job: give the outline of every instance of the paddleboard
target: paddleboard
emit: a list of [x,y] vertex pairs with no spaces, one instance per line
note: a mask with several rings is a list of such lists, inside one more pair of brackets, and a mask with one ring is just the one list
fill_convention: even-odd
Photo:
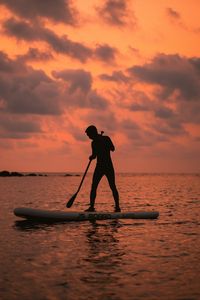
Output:
[[30,220],[44,222],[53,222],[76,221],[94,220],[117,219],[154,219],[158,218],[159,214],[159,213],[155,211],[147,212],[143,211],[133,212],[71,212],[54,210],[44,210],[31,208],[21,207],[19,208],[15,208],[14,210],[14,214],[18,217],[24,218]]

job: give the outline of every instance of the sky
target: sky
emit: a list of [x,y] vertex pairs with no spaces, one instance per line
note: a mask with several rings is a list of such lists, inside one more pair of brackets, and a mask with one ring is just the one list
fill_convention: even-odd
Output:
[[85,129],[90,125],[94,125],[111,138],[117,150],[112,154],[116,172],[200,172],[200,15],[200,4],[199,0],[72,0],[44,0],[0,0],[0,166],[0,170],[54,172],[73,172],[84,171],[91,153],[91,142],[85,134]]

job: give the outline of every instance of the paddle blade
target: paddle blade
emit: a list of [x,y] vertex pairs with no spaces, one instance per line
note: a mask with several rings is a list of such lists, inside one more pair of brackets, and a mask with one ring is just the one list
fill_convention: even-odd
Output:
[[73,205],[74,200],[76,199],[77,193],[75,193],[68,202],[67,201],[66,207],[69,208]]

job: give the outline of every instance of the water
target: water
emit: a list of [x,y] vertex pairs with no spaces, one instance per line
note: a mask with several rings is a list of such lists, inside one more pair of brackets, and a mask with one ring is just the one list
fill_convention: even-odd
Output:
[[[76,190],[81,178],[77,177],[51,176],[45,177],[0,178],[1,203],[0,218],[1,233],[0,250],[0,300],[28,299],[41,300],[70,299],[85,300],[107,300],[146,299],[159,300],[166,299],[195,300],[200,299],[199,276],[200,265],[199,260],[200,244],[199,239],[200,217],[200,175],[156,175],[118,174],[117,183],[121,198],[121,206],[124,211],[144,210],[148,211],[157,210],[161,213],[158,220],[108,220],[92,222],[88,221],[49,225],[41,224],[32,224],[25,221],[21,221],[13,215],[13,208],[23,206],[51,209],[65,209],[65,203]],[[108,211],[113,210],[113,199],[105,178],[103,179],[98,191],[96,209]],[[87,207],[91,180],[91,174],[86,179],[84,185],[71,210],[82,210]]]

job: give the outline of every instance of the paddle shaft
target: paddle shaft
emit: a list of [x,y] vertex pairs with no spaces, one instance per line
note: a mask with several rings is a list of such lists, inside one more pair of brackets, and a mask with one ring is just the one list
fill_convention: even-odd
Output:
[[83,182],[88,170],[91,163],[91,159],[88,164],[84,174],[81,181],[77,191],[71,198],[68,202],[67,201],[66,207],[70,208],[73,204],[75,199],[76,199],[76,197],[81,187]]
[[90,165],[92,160],[89,160],[87,167],[81,181],[77,191],[76,194],[79,192],[84,180]]

